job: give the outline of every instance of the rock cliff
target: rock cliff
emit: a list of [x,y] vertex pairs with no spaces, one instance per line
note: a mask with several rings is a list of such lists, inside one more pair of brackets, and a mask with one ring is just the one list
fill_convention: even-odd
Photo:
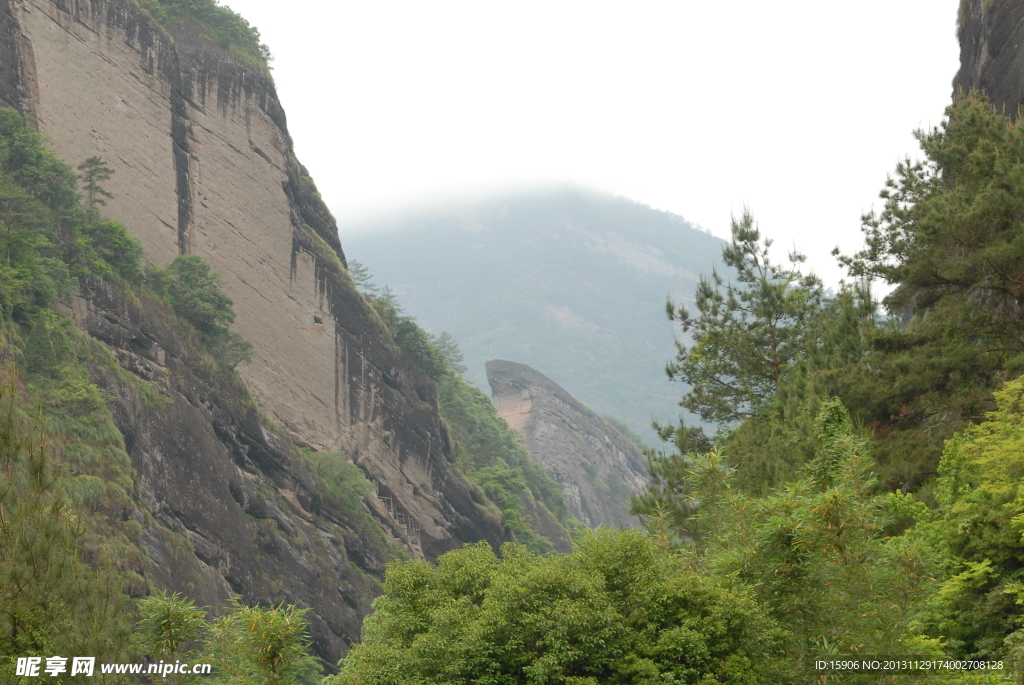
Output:
[[571,513],[587,526],[638,527],[639,520],[628,512],[631,493],[639,493],[647,483],[646,459],[633,443],[554,382],[528,366],[510,361],[492,360],[485,365],[498,415],[523,436],[532,459],[541,465],[550,476],[561,485]]
[[[384,529],[413,556],[430,559],[465,542],[485,539],[496,545],[508,538],[499,521],[481,516],[468,487],[450,467],[451,441],[437,412],[434,390],[406,365],[381,323],[351,284],[333,220],[304,169],[296,159],[272,81],[261,70],[242,65],[184,21],[168,33],[131,0],[0,0],[0,100],[26,114],[69,165],[99,155],[117,172],[104,186],[113,194],[103,213],[124,224],[144,245],[148,261],[162,267],[184,252],[200,254],[223,276],[237,314],[235,330],[255,344],[253,362],[238,368],[249,390],[204,377],[171,325],[107,284],[84,287],[75,309],[77,325],[108,346],[125,370],[161,389],[171,403],[157,413],[112,385],[113,406],[153,521],[144,541],[156,579],[211,604],[233,592],[250,601],[299,601],[314,607],[313,634],[318,654],[332,664],[357,634],[373,593],[373,583],[352,566],[379,575],[386,552],[360,538],[349,522],[316,515],[316,489],[297,460],[295,444],[342,454],[360,467],[378,491],[362,503]],[[160,531],[166,529],[190,544],[169,547]],[[276,436],[264,423],[282,428]],[[268,415],[262,423],[256,405]]]
[[954,81],[954,91],[969,91],[973,89],[984,91],[998,109],[1016,117],[1019,108],[1024,104],[1024,4],[1013,0],[961,0],[958,35],[961,48],[961,67]]
[[401,511],[418,522],[421,542],[407,541],[413,552],[432,558],[462,541],[501,537],[497,530],[479,530],[467,515],[474,511],[468,492],[445,464],[450,445],[425,387],[407,370],[348,277],[334,222],[303,167],[295,160],[283,110],[270,80],[257,70],[241,65],[186,24],[169,36],[129,0],[5,0],[2,15],[8,41],[3,53],[17,62],[7,68],[3,97],[30,115],[66,161],[73,164],[96,154],[117,171],[106,187],[114,196],[103,210],[142,241],[149,261],[164,266],[181,253],[198,253],[223,275],[237,315],[235,330],[255,344],[254,361],[240,369],[263,409],[297,441],[319,449],[349,454]]
[[233,594],[264,606],[284,601],[308,606],[314,650],[328,666],[337,662],[350,642],[357,638],[387,561],[394,556],[400,537],[394,524],[384,534],[367,512],[363,517],[343,514],[325,496],[292,443],[263,418],[245,388],[206,363],[193,337],[176,325],[175,317],[158,301],[130,297],[116,284],[85,280],[70,312],[77,326],[106,347],[117,363],[92,362],[93,374],[110,399],[108,403],[134,468],[138,508],[121,514],[142,524],[141,546],[150,562],[146,573],[156,585],[181,593],[214,610]]

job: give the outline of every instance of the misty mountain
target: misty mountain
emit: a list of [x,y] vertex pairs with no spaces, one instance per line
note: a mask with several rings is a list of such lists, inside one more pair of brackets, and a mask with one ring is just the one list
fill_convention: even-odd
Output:
[[550,377],[600,414],[611,415],[652,441],[650,421],[675,419],[680,413],[677,402],[683,388],[666,380],[663,366],[673,355],[674,326],[665,315],[665,297],[690,302],[700,273],[712,270],[724,242],[695,227],[681,217],[625,199],[569,186],[515,194],[364,222],[341,229],[348,256],[365,264],[377,284],[393,288],[405,310],[434,335],[447,331],[455,337],[465,356],[470,382],[488,389],[484,363],[491,358],[521,361]]

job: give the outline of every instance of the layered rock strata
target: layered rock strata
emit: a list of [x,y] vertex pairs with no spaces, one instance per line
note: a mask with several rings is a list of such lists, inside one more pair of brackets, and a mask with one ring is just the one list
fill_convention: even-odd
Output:
[[566,501],[572,514],[587,526],[638,527],[639,519],[629,514],[630,495],[641,491],[647,483],[646,459],[633,443],[553,381],[526,365],[508,361],[494,360],[487,362],[486,369],[497,413],[523,437],[532,459],[562,486]]

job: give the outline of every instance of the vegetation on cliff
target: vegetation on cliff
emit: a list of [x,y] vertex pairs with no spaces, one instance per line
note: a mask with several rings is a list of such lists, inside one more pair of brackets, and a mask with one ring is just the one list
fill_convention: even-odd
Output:
[[0,612],[0,670],[14,667],[10,657],[70,652],[116,657],[123,653],[129,612],[126,596],[145,592],[144,555],[139,548],[140,523],[122,514],[135,508],[133,473],[123,441],[106,406],[103,392],[91,381],[90,366],[111,362],[101,347],[84,338],[55,308],[70,295],[77,278],[115,278],[131,284],[141,277],[140,249],[122,228],[79,206],[73,172],[42,147],[39,135],[25,127],[19,114],[0,108],[0,207],[4,225],[0,237],[0,356],[5,362],[0,433],[4,464],[0,511],[0,568],[4,610]]
[[540,553],[553,548],[552,540],[542,532],[542,522],[536,520],[537,513],[549,518],[559,540],[568,541],[570,534],[578,525],[569,513],[560,487],[529,456],[515,434],[498,415],[489,397],[463,379],[464,364],[461,352],[450,335],[431,336],[419,326],[412,317],[404,315],[393,291],[375,286],[366,267],[357,260],[350,263],[350,273],[355,283],[371,304],[406,359],[430,384],[443,418],[454,439],[453,452],[456,467],[472,486],[474,498],[483,515],[499,517],[517,541]]
[[[152,591],[153,579],[141,537],[150,523],[123,438],[108,407],[112,392],[97,385],[97,378],[114,379],[114,387],[133,388],[141,401],[159,406],[168,401],[157,390],[125,373],[106,347],[81,333],[70,320],[67,306],[78,284],[107,284],[125,290],[130,298],[165,298],[162,305],[172,321],[172,308],[197,328],[197,341],[213,343],[233,316],[230,305],[202,260],[185,260],[195,282],[190,282],[179,264],[165,273],[143,269],[141,246],[119,224],[99,217],[95,202],[80,204],[74,172],[44,148],[40,136],[26,127],[17,112],[0,108],[0,252],[0,358],[3,362],[0,390],[0,679],[14,679],[15,658],[90,654],[100,663],[141,660],[160,651],[146,642],[147,600],[141,604],[142,624],[133,630],[136,600]],[[221,678],[236,682],[300,682],[317,682],[320,667],[305,656],[308,644],[302,612],[290,608],[262,609],[236,606],[234,612],[214,623],[210,634],[218,639],[219,650],[208,650]],[[110,170],[87,177],[93,199],[109,196],[99,184]],[[264,658],[277,649],[278,638],[291,645],[287,664]],[[223,353],[214,346],[207,360],[215,369],[222,364]],[[84,170],[106,169],[98,158]],[[262,626],[258,634],[248,635],[249,626]],[[325,491],[327,503],[339,494]]]
[[201,37],[219,46],[235,59],[268,75],[272,58],[268,47],[261,42],[259,31],[240,15],[215,0],[136,0],[137,4],[147,12],[160,24],[173,32],[176,26],[190,24],[198,28]]
[[[89,441],[67,432],[51,439],[47,434],[42,409],[31,418],[24,413],[17,376],[8,363],[0,390],[0,621],[0,679],[13,678],[14,657],[49,656],[56,654],[90,654],[109,661],[125,656],[129,625],[125,617],[130,609],[123,591],[140,588],[139,552],[131,538],[132,526],[104,520],[105,509],[124,502],[130,481],[115,445],[96,436]],[[81,452],[99,447],[107,452],[88,456],[111,459],[105,468],[121,470],[117,493],[111,491],[101,479],[84,471],[80,459],[56,460],[55,454],[63,444],[66,452]]]
[[222,279],[220,274],[211,271],[210,267],[198,254],[179,255],[166,270],[150,269],[148,285],[167,297],[173,311],[196,329],[205,345],[220,359],[232,369],[239,364],[251,361],[253,345],[228,327],[235,319],[232,300],[222,290]]

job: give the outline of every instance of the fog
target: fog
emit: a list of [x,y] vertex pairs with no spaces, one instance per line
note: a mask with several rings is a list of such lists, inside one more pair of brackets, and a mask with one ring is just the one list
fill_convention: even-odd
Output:
[[860,215],[873,206],[886,177],[900,158],[917,150],[912,130],[940,123],[960,56],[954,33],[958,0],[864,0],[854,3],[740,1],[725,4],[693,1],[612,3],[561,1],[504,3],[322,2],[295,0],[286,6],[267,0],[232,0],[230,5],[257,26],[275,56],[274,74],[300,159],[308,166],[326,201],[345,226],[380,212],[551,182],[573,182],[675,212],[721,236],[728,236],[729,218],[748,204],[782,252],[796,245],[809,256],[809,264],[832,285],[842,276],[829,252],[837,245],[850,252],[860,244]]

